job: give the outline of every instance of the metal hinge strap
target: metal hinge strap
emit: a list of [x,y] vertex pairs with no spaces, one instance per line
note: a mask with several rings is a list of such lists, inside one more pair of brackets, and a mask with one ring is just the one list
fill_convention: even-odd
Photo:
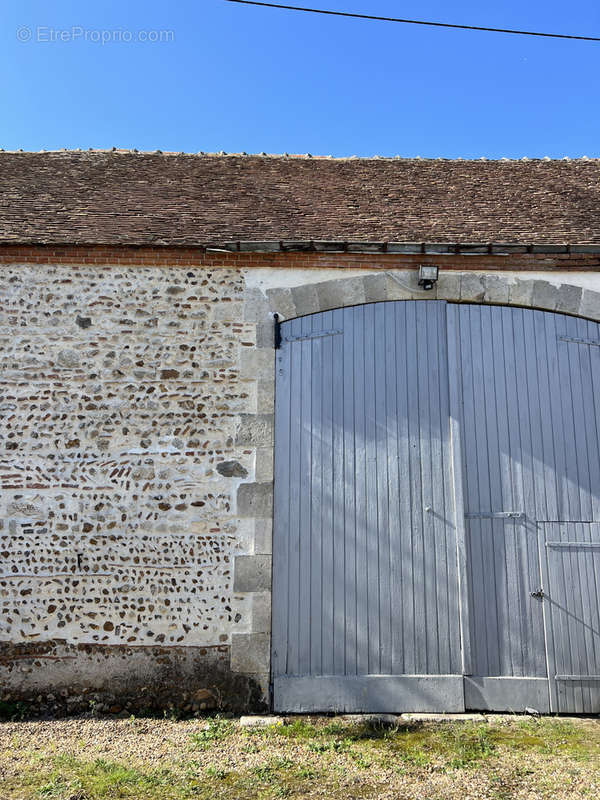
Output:
[[559,336],[558,339],[565,342],[569,343],[586,344],[584,345],[599,346],[600,348],[600,340],[591,339],[585,338],[572,337],[564,336]]
[[327,330],[301,335],[295,336],[283,337],[282,342],[293,342],[321,338],[329,336],[342,334],[344,330],[336,329]]
[[484,519],[520,519],[525,517],[525,512],[509,511],[504,511],[502,512],[471,512],[465,513],[465,518]]
[[551,548],[577,548],[596,549],[600,549],[600,542],[580,542],[578,541],[574,542],[546,541],[545,543],[546,547]]
[[560,681],[600,681],[600,675],[555,675],[555,680]]

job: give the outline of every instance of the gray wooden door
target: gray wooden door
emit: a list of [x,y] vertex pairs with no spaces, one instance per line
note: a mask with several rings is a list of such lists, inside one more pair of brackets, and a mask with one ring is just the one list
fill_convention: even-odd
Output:
[[549,401],[549,423],[552,433],[555,472],[548,489],[553,500],[539,524],[544,596],[542,602],[546,614],[549,670],[552,709],[559,712],[600,713],[600,324],[558,315],[549,315],[552,319],[546,320],[549,366],[554,378]]
[[542,711],[597,711],[600,685],[599,579],[600,547],[599,526],[581,523],[600,519],[600,325],[559,314],[515,308],[465,305],[448,307],[449,319],[454,318],[460,353],[459,364],[462,399],[461,427],[465,469],[465,514],[467,529],[467,566],[471,615],[471,674],[465,678],[465,703],[470,708],[519,711],[529,706]]
[[291,321],[282,325],[283,345],[277,356],[273,641],[274,700],[277,711],[324,710],[370,711],[483,709],[600,712],[600,325],[559,314],[504,307],[447,304],[439,301],[405,301],[341,309]]
[[273,630],[272,667],[276,711],[350,711],[463,710],[455,509],[450,427],[445,306],[444,302],[410,301],[359,306],[311,315],[282,324],[282,345],[277,354]]
[[552,707],[556,712],[600,713],[600,523],[546,523],[540,526],[543,538],[545,578],[545,596],[543,600],[548,609],[548,647],[550,684],[552,692]]

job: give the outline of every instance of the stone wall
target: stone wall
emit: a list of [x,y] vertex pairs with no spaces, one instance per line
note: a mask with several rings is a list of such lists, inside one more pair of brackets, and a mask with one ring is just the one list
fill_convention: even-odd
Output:
[[[0,311],[0,553],[0,669],[13,697],[77,685],[101,691],[122,678],[130,696],[138,685],[163,687],[171,648],[191,648],[195,654],[186,673],[186,659],[180,659],[179,677],[191,682],[189,690],[211,690],[221,704],[236,704],[240,697],[227,697],[231,634],[250,630],[253,598],[233,590],[233,556],[253,553],[254,521],[238,514],[236,493],[241,481],[252,481],[256,459],[251,443],[235,442],[241,417],[256,412],[257,383],[251,372],[243,372],[244,352],[255,349],[256,325],[243,319],[244,280],[240,271],[227,270],[19,265],[2,269],[3,300]],[[132,660],[131,647],[143,652]]]
[[399,260],[397,269],[317,269],[257,267],[14,264],[1,267],[0,328],[0,678],[4,700],[34,699],[53,712],[91,707],[122,710],[175,706],[194,711],[210,708],[257,708],[269,701],[274,384],[273,312],[287,318],[357,303],[423,298],[525,305],[599,318],[598,273],[516,273],[443,271],[436,289],[426,293],[417,286],[415,271]]

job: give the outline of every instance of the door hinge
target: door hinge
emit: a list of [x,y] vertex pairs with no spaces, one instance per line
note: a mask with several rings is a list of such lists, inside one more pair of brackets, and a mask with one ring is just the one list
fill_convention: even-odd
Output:
[[281,336],[281,321],[280,316],[276,311],[273,315],[274,323],[274,349],[277,350],[281,348],[282,337]]
[[470,519],[521,519],[525,517],[525,513],[521,511],[501,511],[499,512],[469,512],[465,513],[465,518]]
[[544,545],[548,548],[571,548],[594,549],[600,549],[600,541],[596,542],[578,541],[546,541]]
[[574,343],[595,346],[600,346],[600,340],[591,339],[587,338],[571,337],[567,336],[558,336],[559,341],[570,343]]
[[531,597],[536,599],[543,600],[546,596],[542,588],[539,589],[535,591],[529,593]]
[[294,336],[284,337],[281,342],[294,342],[308,340],[342,334],[344,330],[338,329],[333,329],[329,330],[325,330]]

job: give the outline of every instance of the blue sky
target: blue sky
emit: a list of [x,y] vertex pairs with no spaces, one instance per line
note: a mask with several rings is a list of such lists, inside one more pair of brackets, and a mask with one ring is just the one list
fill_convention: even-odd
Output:
[[[488,158],[600,156],[600,43],[573,42],[360,21],[247,7],[218,0],[168,2],[54,0],[5,2],[0,13],[1,119],[0,146],[9,149],[108,148],[113,146],[146,150],[312,153],[316,154]],[[600,36],[600,6],[597,0],[502,2],[488,5],[470,0],[450,4],[435,0],[312,0],[305,4],[340,10],[501,27],[511,27]],[[163,42],[118,41],[118,36],[135,39],[140,32],[168,31]],[[117,39],[103,45],[95,41],[105,30]]]

